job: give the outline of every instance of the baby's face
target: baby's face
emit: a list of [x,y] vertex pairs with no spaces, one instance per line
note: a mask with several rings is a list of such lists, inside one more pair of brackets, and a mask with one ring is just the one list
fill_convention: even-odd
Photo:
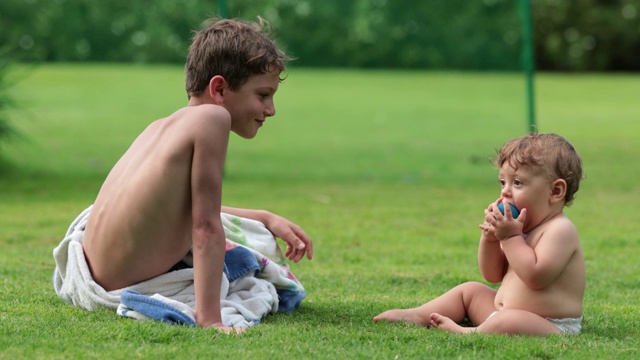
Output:
[[525,224],[525,229],[530,225],[536,224],[540,217],[544,217],[548,212],[550,208],[550,204],[549,200],[553,190],[552,185],[548,178],[540,172],[525,166],[521,166],[515,168],[506,162],[500,167],[499,174],[499,179],[501,186],[501,197],[521,210],[527,208],[527,214]]

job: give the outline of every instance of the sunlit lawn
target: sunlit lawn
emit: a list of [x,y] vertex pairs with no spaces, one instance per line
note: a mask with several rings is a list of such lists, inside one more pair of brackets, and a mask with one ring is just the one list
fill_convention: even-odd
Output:
[[187,104],[180,66],[154,67],[110,65],[48,65],[22,71],[24,78],[14,92],[23,109],[13,117],[24,139],[1,145],[6,164],[0,180],[0,358],[172,358],[181,357],[362,359],[427,358],[638,358],[640,280],[637,205],[640,200],[640,187],[637,179],[640,127],[637,91],[640,75],[577,75],[543,74],[536,77],[537,125],[540,132],[557,132],[571,140],[583,156],[587,176],[569,213],[579,229],[586,253],[588,277],[583,333],[574,337],[529,338],[490,336],[458,336],[402,324],[372,324],[371,317],[388,308],[416,306],[461,282],[481,279],[477,269],[476,250],[483,207],[498,196],[497,174],[488,161],[503,142],[527,131],[523,75],[519,74],[291,70],[276,95],[277,115],[267,122],[256,139],[248,141],[232,136],[225,171],[223,202],[231,206],[269,209],[302,225],[315,241],[314,261],[291,265],[309,293],[301,309],[292,315],[271,315],[242,337],[213,336],[214,332],[122,319],[110,310],[89,312],[69,306],[57,298],[51,286],[52,252],[75,216],[93,201],[105,175],[130,143],[149,122]]

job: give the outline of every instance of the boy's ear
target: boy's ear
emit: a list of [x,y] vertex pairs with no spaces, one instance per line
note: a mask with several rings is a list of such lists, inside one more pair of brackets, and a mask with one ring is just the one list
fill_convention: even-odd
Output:
[[208,87],[209,95],[214,102],[214,103],[219,105],[223,104],[223,99],[224,93],[227,89],[226,79],[220,75],[215,75],[210,81]]
[[567,189],[567,184],[565,180],[561,179],[556,179],[552,184],[550,201],[552,204],[557,202],[564,201]]

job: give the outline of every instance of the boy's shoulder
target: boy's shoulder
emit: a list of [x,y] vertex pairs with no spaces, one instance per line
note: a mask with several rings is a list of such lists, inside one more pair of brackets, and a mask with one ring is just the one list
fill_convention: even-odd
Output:
[[223,121],[227,119],[230,121],[231,117],[230,113],[223,106],[212,104],[199,104],[197,105],[190,105],[182,108],[175,112],[172,116],[176,116],[180,118],[195,119],[195,120],[202,119],[207,120],[213,118]]
[[230,131],[231,125],[231,115],[224,107],[212,104],[201,104],[199,105],[192,105],[181,108],[165,119],[167,123],[176,125],[181,128],[189,128],[197,132],[206,132],[207,130],[218,131]]

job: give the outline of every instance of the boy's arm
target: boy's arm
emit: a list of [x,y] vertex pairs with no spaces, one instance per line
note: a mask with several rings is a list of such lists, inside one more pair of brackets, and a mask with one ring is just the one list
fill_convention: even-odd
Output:
[[579,239],[576,228],[567,218],[554,220],[544,231],[534,248],[528,245],[523,237],[519,235],[500,240],[505,254],[513,270],[523,282],[533,289],[543,289],[553,283],[560,275],[578,248]]
[[313,253],[313,244],[310,238],[301,227],[281,216],[262,210],[242,209],[223,206],[220,211],[233,215],[247,218],[262,222],[275,237],[283,240],[287,245],[285,255],[288,259],[297,262],[303,258],[306,253],[308,259],[312,259]]
[[266,224],[267,218],[273,214],[269,213],[268,211],[251,209],[247,209],[237,208],[225,206],[221,206],[221,212],[236,216],[250,219],[258,221]]
[[199,118],[192,121],[193,149],[191,168],[191,183],[192,247],[194,266],[194,281],[196,304],[196,323],[203,328],[211,326],[225,330],[222,321],[220,303],[220,294],[225,248],[225,239],[219,213],[221,201],[222,174],[230,127],[230,117],[228,113],[219,109],[199,109],[194,111]]

